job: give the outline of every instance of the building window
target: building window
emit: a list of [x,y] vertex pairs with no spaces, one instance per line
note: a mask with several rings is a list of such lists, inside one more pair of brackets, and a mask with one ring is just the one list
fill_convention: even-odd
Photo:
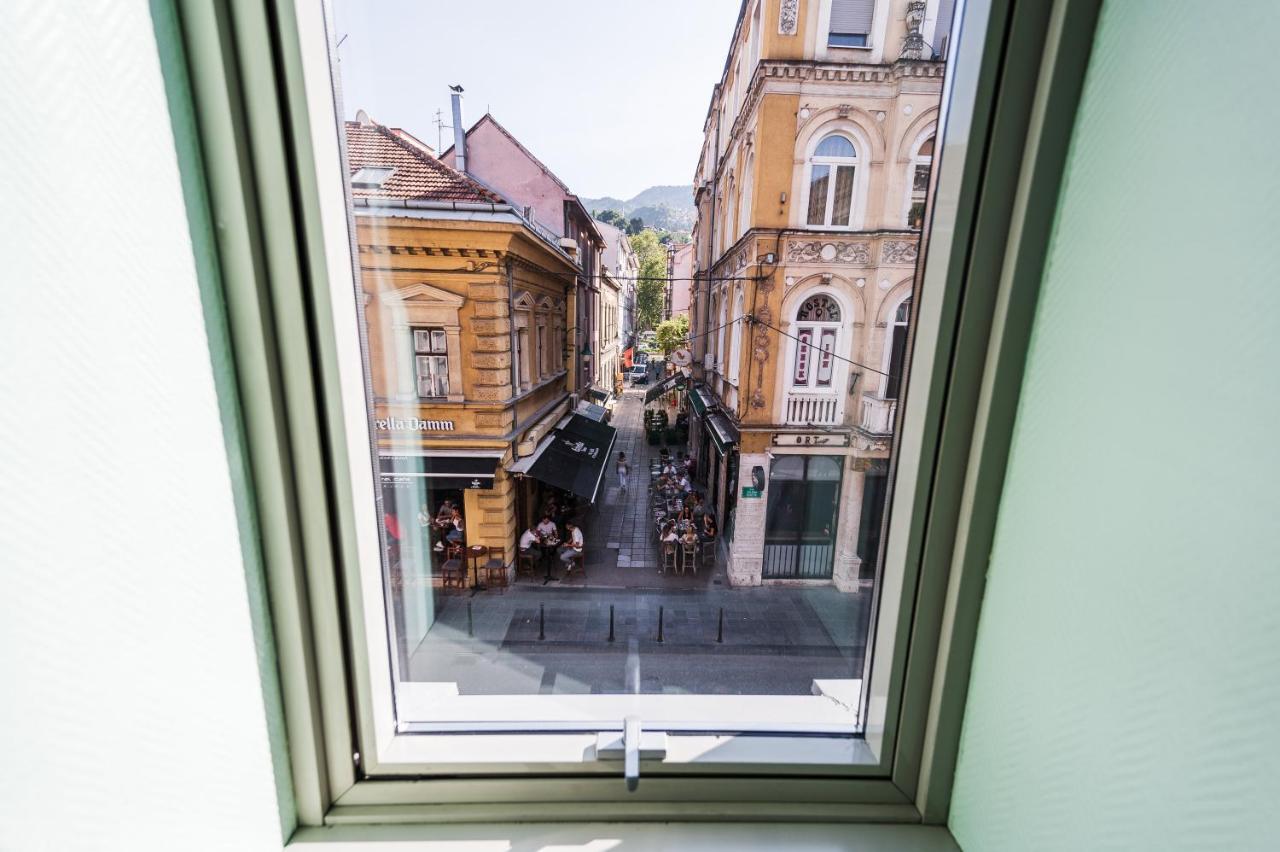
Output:
[[922,230],[935,140],[931,137],[922,144],[912,161],[908,177],[909,185],[909,193],[907,223],[909,229]]
[[884,399],[897,399],[901,389],[911,305],[911,298],[907,297],[897,308],[892,322],[887,330],[888,354],[888,368],[886,372]]
[[834,47],[866,47],[869,41],[874,9],[874,0],[832,0],[828,41],[828,45]]
[[841,311],[837,302],[829,295],[821,294],[809,297],[800,307],[796,315],[797,329],[792,374],[792,386],[797,388],[826,389],[832,387],[834,375],[834,355],[838,342],[841,319]]
[[739,376],[741,355],[742,319],[745,307],[744,294],[740,289],[736,298],[732,320],[732,326],[730,330],[730,344],[727,368],[727,377],[730,382],[736,384]]
[[847,137],[839,134],[830,134],[821,141],[810,158],[808,212],[806,221],[810,225],[848,227],[851,221],[855,191],[855,175],[858,159],[855,147]]
[[550,373],[550,368],[546,343],[546,324],[545,320],[539,320],[536,331],[537,337],[537,344],[536,363],[541,374],[546,374]]
[[414,350],[415,371],[418,397],[426,399],[444,397],[449,394],[447,339],[443,328],[416,328],[412,330]]

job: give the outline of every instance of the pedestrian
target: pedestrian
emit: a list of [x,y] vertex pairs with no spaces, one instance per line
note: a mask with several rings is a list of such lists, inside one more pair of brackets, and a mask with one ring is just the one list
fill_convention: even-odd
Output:
[[569,532],[568,543],[561,548],[560,559],[566,564],[565,575],[571,573],[573,562],[583,554],[584,548],[584,539],[582,531],[576,523],[569,521],[565,525]]
[[620,490],[625,492],[628,487],[628,478],[630,470],[630,466],[623,451],[618,453],[616,470],[620,484]]

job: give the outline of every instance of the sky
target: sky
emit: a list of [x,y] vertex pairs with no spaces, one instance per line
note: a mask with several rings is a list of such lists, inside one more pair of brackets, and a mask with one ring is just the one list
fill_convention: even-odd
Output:
[[[450,125],[449,84],[464,85],[463,123],[468,127],[488,111],[580,196],[629,198],[653,184],[691,184],[702,142],[702,129],[714,85],[719,81],[741,0],[415,0],[333,0],[342,82],[342,110],[348,120],[362,107],[377,123],[404,128],[433,147],[437,146],[436,109]],[[445,149],[453,131],[445,130]]]

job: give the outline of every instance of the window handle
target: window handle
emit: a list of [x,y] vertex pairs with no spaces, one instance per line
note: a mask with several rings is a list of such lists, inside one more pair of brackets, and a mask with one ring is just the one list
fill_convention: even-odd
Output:
[[622,731],[601,732],[597,736],[596,757],[600,760],[622,760],[624,777],[628,791],[633,792],[638,788],[640,760],[664,760],[666,756],[666,733],[662,731],[644,731],[640,717],[635,715],[624,718]]

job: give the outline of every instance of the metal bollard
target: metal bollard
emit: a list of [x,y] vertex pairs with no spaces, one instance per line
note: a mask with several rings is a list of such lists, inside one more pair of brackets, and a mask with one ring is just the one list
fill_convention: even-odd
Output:
[[469,600],[467,604],[468,637],[474,637],[474,628],[473,617],[472,602]]
[[545,640],[545,604],[540,604],[539,633],[538,640]]
[[609,629],[608,642],[615,642],[614,617],[614,605],[610,605]]
[[664,607],[660,605],[659,612],[657,643],[663,643],[664,641],[663,631],[664,623]]
[[718,625],[718,629],[716,643],[723,643],[724,612],[723,606],[719,610]]

